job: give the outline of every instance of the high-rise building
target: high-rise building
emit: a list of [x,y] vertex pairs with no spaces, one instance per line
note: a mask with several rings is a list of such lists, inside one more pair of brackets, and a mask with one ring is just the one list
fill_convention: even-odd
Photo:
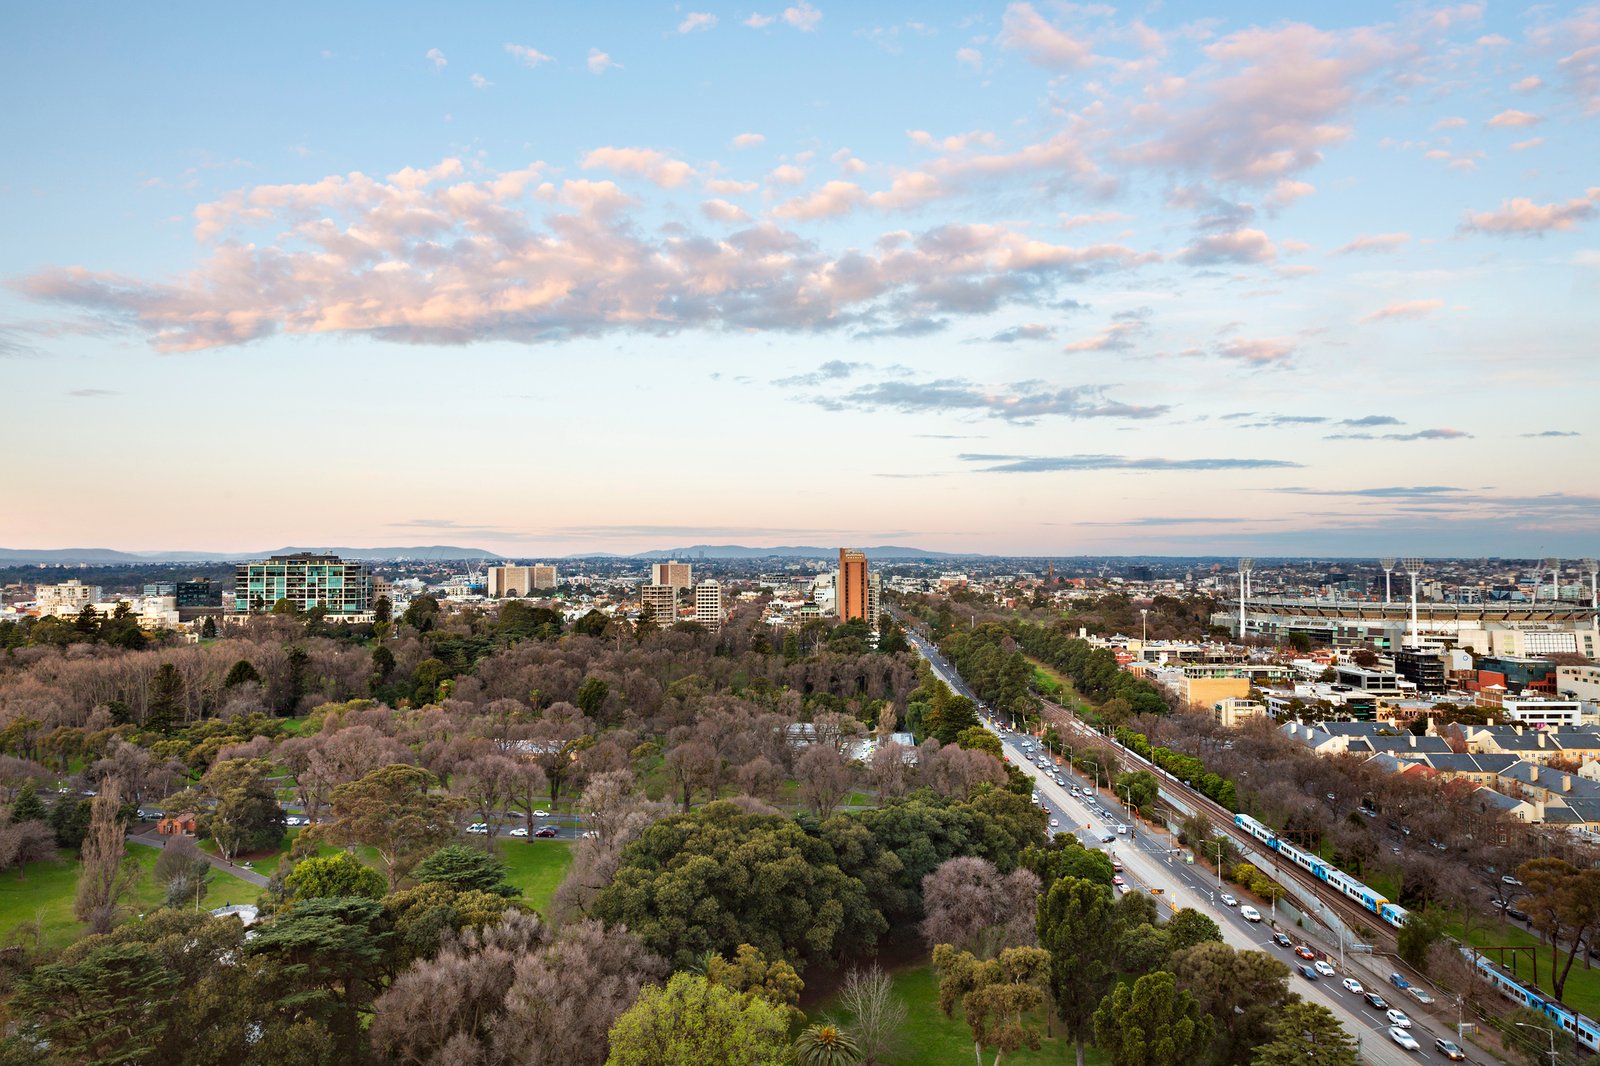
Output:
[[838,569],[835,581],[835,595],[836,613],[841,623],[860,619],[875,625],[876,621],[869,598],[868,561],[865,553],[852,549],[840,548]]
[[669,561],[652,564],[652,584],[671,586],[675,589],[687,590],[692,586],[691,564]]
[[677,589],[670,585],[654,583],[641,586],[641,607],[647,609],[657,626],[663,628],[672,626],[677,621]]
[[236,569],[233,610],[237,614],[269,611],[281,600],[288,600],[303,612],[319,607],[334,615],[361,615],[372,611],[372,576],[363,564],[345,561],[336,556],[297,553],[239,565]]
[[527,595],[535,590],[552,589],[557,586],[556,566],[548,564],[534,564],[525,566],[505,565],[488,567],[486,579],[486,595],[490,598],[517,597]]
[[103,587],[83,584],[79,579],[71,579],[62,583],[50,585],[38,585],[34,591],[39,614],[63,617],[80,613],[83,607],[100,601],[103,597]]
[[727,609],[724,591],[720,583],[714,580],[705,580],[696,585],[694,599],[696,621],[711,633],[719,633],[727,615]]
[[177,609],[216,607],[220,604],[221,589],[217,583],[208,578],[194,578],[189,580],[175,582],[174,594]]

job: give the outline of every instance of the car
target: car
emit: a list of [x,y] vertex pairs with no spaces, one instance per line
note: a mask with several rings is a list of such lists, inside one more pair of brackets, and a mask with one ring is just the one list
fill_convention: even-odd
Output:
[[1231,907],[1238,907],[1238,899],[1229,893],[1225,892],[1221,894],[1220,898],[1224,905]]
[[1410,987],[1410,982],[1397,972],[1392,972],[1388,978],[1389,982],[1395,987],[1402,990]]
[[525,826],[520,826],[510,830],[508,835],[515,837],[525,837],[529,836],[529,829]]
[[1419,1051],[1420,1046],[1407,1030],[1399,1027],[1392,1027],[1387,1030],[1388,1035],[1393,1042],[1408,1051]]
[[1346,991],[1359,996],[1364,995],[1365,991],[1360,982],[1353,978],[1347,977],[1342,980],[1342,985]]
[[1114,886],[1122,887],[1127,883],[1121,875],[1114,875],[1112,882]]
[[1110,862],[1115,873],[1120,873],[1124,871],[1124,867],[1120,860],[1113,858]]
[[1430,1005],[1434,1002],[1434,998],[1428,993],[1416,985],[1413,985],[1405,989],[1406,993],[1423,1005]]
[[1075,796],[1080,794],[1078,786],[1072,786],[1070,790],[1071,794]]
[[1491,905],[1494,909],[1501,910],[1505,910],[1509,905],[1507,901],[1495,898],[1491,900]]
[[1315,952],[1307,945],[1302,944],[1295,947],[1295,954],[1299,957],[1305,960],[1310,961],[1315,960],[1316,956]]
[[534,836],[538,838],[555,838],[558,834],[558,830],[553,826],[544,826],[535,831]]
[[1059,828],[1060,823],[1058,818],[1052,817],[1049,823],[1051,828]]
[[1386,1010],[1386,1018],[1392,1026],[1407,1029],[1411,1029],[1412,1023],[1408,1016],[1403,1011],[1393,1008]]
[[1529,915],[1524,911],[1514,905],[1510,905],[1506,909],[1505,913],[1513,919],[1525,922],[1529,921]]
[[1336,974],[1336,970],[1331,964],[1324,960],[1318,960],[1313,965],[1320,975],[1327,977],[1334,977]]
[[1248,905],[1244,905],[1239,908],[1240,915],[1247,921],[1254,923],[1259,923],[1262,919],[1260,912],[1252,906]]
[[1111,834],[1106,834],[1102,833],[1099,838],[1102,843],[1109,843],[1114,842],[1115,836]]
[[308,824],[307,819],[303,817],[294,815],[290,815],[285,818],[285,825],[288,827],[298,827]]
[[1297,971],[1303,978],[1314,982],[1319,980],[1318,974],[1312,967],[1304,965],[1297,966]]
[[1438,1037],[1435,1041],[1435,1049],[1446,1058],[1455,1061],[1463,1061],[1467,1058],[1461,1047],[1452,1041]]
[[1332,792],[1325,793],[1327,801],[1334,801],[1337,799],[1336,794]]
[[1130,835],[1130,827],[1126,825],[1117,825],[1117,833],[1120,835]]
[[1522,887],[1523,883],[1518,879],[1510,875],[1502,875],[1500,879],[1502,884],[1515,887]]
[[550,817],[549,812],[539,809],[537,809],[532,812],[532,816],[536,818],[541,818]]
[[484,823],[473,823],[467,828],[467,832],[471,834],[488,834],[488,826]]
[[[1291,947],[1292,941],[1287,934],[1280,931],[1273,934],[1272,941],[1282,947]],[[1241,908],[1242,913],[1245,908]]]
[[1380,1010],[1386,1010],[1388,1007],[1387,1003],[1381,995],[1374,991],[1370,991],[1363,994],[1363,997],[1368,1004],[1375,1009]]

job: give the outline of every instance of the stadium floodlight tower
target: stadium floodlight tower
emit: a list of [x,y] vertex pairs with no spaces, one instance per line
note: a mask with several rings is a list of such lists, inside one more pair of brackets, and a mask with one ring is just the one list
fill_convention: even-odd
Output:
[[1403,564],[1410,577],[1410,594],[1411,610],[1410,633],[1410,647],[1415,648],[1420,645],[1420,639],[1418,617],[1418,580],[1423,564],[1423,560],[1415,557],[1403,559]]
[[1542,585],[1542,578],[1544,573],[1550,570],[1555,561],[1547,558],[1540,558],[1538,565],[1538,569],[1536,573],[1535,587],[1533,591],[1533,602],[1537,605],[1539,592]]
[[1593,558],[1584,559],[1584,565],[1591,579],[1591,610],[1594,617],[1594,626],[1600,630],[1600,562]]
[[1248,577],[1253,567],[1253,559],[1247,558],[1241,558],[1238,563],[1238,568],[1240,583],[1239,622],[1239,637],[1242,642],[1247,634],[1246,602],[1248,597]]
[[1384,602],[1386,606],[1391,603],[1392,599],[1391,576],[1397,560],[1394,558],[1384,558],[1379,560],[1381,568],[1383,569],[1385,576],[1385,600]]
[[1560,558],[1553,558],[1549,561],[1552,574],[1552,599],[1555,604],[1559,606],[1560,598],[1560,585],[1559,581],[1560,567]]

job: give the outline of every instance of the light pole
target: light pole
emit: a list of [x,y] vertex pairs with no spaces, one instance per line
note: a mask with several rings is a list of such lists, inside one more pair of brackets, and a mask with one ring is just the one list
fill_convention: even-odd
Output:
[[1217,849],[1216,856],[1217,887],[1219,891],[1223,888],[1222,873],[1222,857],[1223,841],[1213,839],[1211,840],[1201,841],[1203,846],[1208,844],[1213,846]]
[[1418,631],[1418,579],[1423,563],[1420,558],[1411,557],[1404,560],[1404,564],[1410,576],[1411,594],[1411,622],[1410,645],[1414,649],[1420,645],[1420,635]]
[[1241,558],[1238,563],[1239,583],[1240,592],[1239,603],[1239,637],[1242,644],[1247,631],[1246,604],[1248,595],[1247,584],[1248,576],[1253,566],[1253,560],[1249,558]]
[[1384,558],[1379,560],[1385,575],[1385,605],[1390,604],[1392,597],[1391,576],[1396,562],[1396,558]]
[[1533,1029],[1544,1033],[1548,1036],[1551,1066],[1556,1066],[1557,1060],[1557,1054],[1555,1048],[1555,1030],[1528,1023],[1512,1022],[1518,1027]]

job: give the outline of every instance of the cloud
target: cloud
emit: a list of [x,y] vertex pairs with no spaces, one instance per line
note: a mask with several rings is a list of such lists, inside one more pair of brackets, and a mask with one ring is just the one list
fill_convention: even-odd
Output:
[[812,372],[775,379],[772,384],[784,387],[802,386],[807,387],[815,387],[827,381],[835,381],[847,378],[860,371],[873,369],[870,363],[852,362],[834,359],[822,363]]
[[1426,317],[1444,306],[1444,301],[1439,299],[1419,299],[1391,303],[1362,317],[1360,321],[1364,323],[1396,319],[1414,319]]
[[753,29],[760,29],[765,28],[776,21],[776,17],[757,13],[753,13],[743,21],[743,25]]
[[684,34],[709,30],[717,25],[718,19],[715,14],[699,12],[691,12],[677,25],[677,33]]
[[827,410],[891,410],[908,414],[972,413],[1019,423],[1030,423],[1041,417],[1059,416],[1074,420],[1108,418],[1143,420],[1159,416],[1171,410],[1167,405],[1138,406],[1107,399],[1102,386],[1073,386],[1054,388],[1034,380],[993,387],[983,386],[964,379],[950,378],[923,382],[887,381],[866,385],[839,396],[814,398],[813,402]]
[[1076,214],[1071,215],[1063,213],[1058,215],[1058,225],[1063,229],[1069,230],[1086,226],[1115,223],[1129,221],[1133,217],[1120,212],[1110,211]]
[[1460,227],[1464,230],[1500,235],[1541,236],[1550,231],[1566,231],[1574,229],[1578,223],[1594,217],[1600,204],[1600,186],[1588,188],[1585,195],[1562,203],[1537,204],[1527,198],[1506,199],[1498,210],[1485,212],[1468,212]]
[[1539,116],[1518,110],[1508,109],[1497,114],[1488,120],[1486,125],[1492,128],[1523,128],[1534,125],[1541,121]]
[[1356,418],[1340,420],[1339,425],[1362,428],[1398,425],[1404,424],[1401,420],[1392,416],[1371,415]]
[[1402,441],[1441,440],[1472,439],[1473,435],[1469,432],[1452,428],[1433,428],[1410,433],[1395,433],[1378,435],[1361,433],[1329,435],[1325,440],[1379,440]]
[[740,195],[753,192],[759,188],[759,183],[726,179],[708,179],[704,185],[706,191],[728,195]]
[[728,201],[720,199],[712,199],[703,202],[700,207],[701,213],[710,220],[728,223],[742,223],[750,221],[751,217],[744,209]]
[[980,50],[970,47],[964,47],[956,50],[955,57],[958,63],[976,72],[982,72],[984,57]]
[[470,82],[475,89],[482,90],[489,87],[494,83],[479,73],[473,73],[469,78]]
[[1434,123],[1431,129],[1435,131],[1463,128],[1470,124],[1466,118],[1458,116],[1449,116],[1440,119]]
[[677,188],[695,174],[694,168],[683,161],[672,159],[655,149],[603,147],[590,151],[584,158],[581,165],[586,170],[599,168],[641,176],[663,188]]
[[1376,498],[1387,499],[1437,496],[1447,494],[1459,494],[1468,491],[1463,488],[1433,485],[1418,486],[1386,486],[1356,489],[1325,489],[1306,487],[1287,487],[1277,488],[1272,491],[1292,494]]
[[586,59],[586,66],[591,74],[599,75],[610,69],[621,69],[622,65],[614,61],[607,53],[596,48],[591,48]]
[[1333,255],[1365,254],[1393,252],[1412,240],[1410,233],[1396,232],[1360,236],[1334,250]]
[[773,213],[776,217],[801,221],[812,221],[840,216],[846,214],[865,200],[865,196],[859,186],[849,182],[835,180],[825,183],[821,188],[806,196],[798,196],[784,202],[773,209]]
[[1254,367],[1282,366],[1288,363],[1296,349],[1294,343],[1284,338],[1240,339],[1223,342],[1216,349],[1219,356],[1241,362]]
[[967,462],[989,464],[982,467],[980,472],[1001,473],[1040,473],[1114,470],[1141,471],[1217,471],[1285,468],[1300,468],[1302,464],[1286,460],[1247,458],[1136,458],[1104,454],[1080,454],[1061,456],[1036,456],[977,454],[963,454],[957,457]]
[[1053,340],[1055,336],[1055,328],[1043,324],[1029,323],[1010,327],[1000,331],[988,338],[989,342],[1008,344],[1023,341],[1044,341]]
[[805,0],[800,0],[800,4],[784,9],[782,16],[783,20],[792,27],[804,32],[811,32],[816,29],[823,17],[822,12]]
[[1113,320],[1097,334],[1064,345],[1062,351],[1067,352],[1117,351],[1133,349],[1136,339],[1148,331],[1148,309],[1138,309],[1119,313],[1113,316]]
[[798,185],[805,181],[806,174],[805,170],[792,164],[783,164],[771,171],[766,178],[768,183],[774,185]]
[[1544,431],[1525,433],[1519,435],[1525,438],[1553,438],[1576,437],[1583,435],[1576,431],[1552,430],[1544,430]]
[[1054,26],[1027,3],[1013,3],[1008,5],[1002,17],[1002,28],[998,39],[1002,46],[1019,51],[1033,64],[1052,69],[1076,69],[1087,65],[1094,57],[1089,44]]
[[767,140],[763,134],[751,132],[746,132],[735,136],[731,142],[732,147],[739,149],[744,149],[761,146]]
[[[632,217],[639,204],[611,180],[545,181],[542,162],[517,171],[466,173],[459,159],[424,168],[407,167],[381,180],[360,173],[336,174],[310,183],[243,187],[195,209],[201,258],[173,282],[74,267],[45,269],[7,283],[28,297],[85,311],[103,329],[130,329],[163,351],[191,351],[241,344],[280,333],[361,335],[404,343],[461,344],[490,339],[540,343],[622,332],[665,335],[688,329],[806,332],[914,330],[953,316],[991,314],[1011,307],[1060,305],[1063,285],[1139,266],[1151,257],[1118,244],[1061,245],[1000,225],[941,225],[918,232],[892,230],[870,243],[833,252],[772,222],[755,223],[718,238],[682,228],[645,229]],[[605,149],[589,163],[639,171],[668,184],[687,166],[641,149]]]
[[1511,85],[1512,92],[1525,93],[1535,91],[1544,85],[1543,79],[1537,75],[1530,75]]
[[80,389],[70,390],[67,395],[80,398],[91,398],[106,397],[120,395],[121,393],[115,390],[111,390],[96,388],[82,388]]
[[430,48],[425,54],[424,58],[431,62],[435,69],[441,69],[448,65],[448,60],[439,48]]
[[908,208],[933,200],[944,194],[945,189],[936,176],[923,171],[903,171],[893,178],[889,189],[872,193],[868,198],[872,206],[881,210],[895,210]]
[[553,61],[553,57],[542,52],[531,46],[507,42],[504,46],[505,51],[514,57],[519,64],[530,69],[536,68],[540,64]]
[[1536,147],[1545,143],[1545,137],[1535,137],[1526,140],[1515,142],[1510,146],[1513,151],[1521,152]]
[[1201,237],[1177,254],[1178,260],[1193,265],[1210,265],[1222,263],[1259,263],[1275,261],[1277,249],[1265,233],[1258,229],[1240,229],[1232,232],[1214,234]]

